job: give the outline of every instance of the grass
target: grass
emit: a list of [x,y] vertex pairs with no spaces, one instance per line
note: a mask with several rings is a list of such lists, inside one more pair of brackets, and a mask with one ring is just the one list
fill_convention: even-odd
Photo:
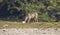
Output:
[[60,28],[60,22],[34,22],[28,23],[16,22],[4,21],[0,21],[0,29],[3,28]]

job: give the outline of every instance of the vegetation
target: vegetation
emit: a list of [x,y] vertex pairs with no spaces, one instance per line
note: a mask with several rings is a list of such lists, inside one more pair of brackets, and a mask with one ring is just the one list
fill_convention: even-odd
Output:
[[[53,21],[60,21],[60,0],[0,0],[0,20],[5,20],[3,19],[8,20],[12,20],[10,21],[14,20],[19,21],[18,19],[19,19],[23,20],[22,16],[23,18],[27,13],[34,12],[34,11],[38,12],[39,16],[39,20],[44,21],[52,22]],[[58,13],[59,17],[58,15],[56,19],[56,17],[55,14],[56,16]]]
[[5,28],[45,28],[43,29],[50,28],[60,28],[60,22],[37,22],[27,23],[15,22],[4,21],[0,21],[0,29]]

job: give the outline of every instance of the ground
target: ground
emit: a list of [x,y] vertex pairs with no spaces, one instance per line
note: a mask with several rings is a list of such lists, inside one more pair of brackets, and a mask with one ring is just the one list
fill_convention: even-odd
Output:
[[34,22],[28,23],[16,22],[4,21],[0,21],[0,35],[60,35],[60,22]]
[[16,22],[4,21],[0,21],[0,28],[60,28],[60,22],[34,22],[28,23]]
[[39,28],[10,28],[6,29],[7,28],[4,29],[0,29],[0,35],[60,35],[60,28],[45,28],[47,29]]

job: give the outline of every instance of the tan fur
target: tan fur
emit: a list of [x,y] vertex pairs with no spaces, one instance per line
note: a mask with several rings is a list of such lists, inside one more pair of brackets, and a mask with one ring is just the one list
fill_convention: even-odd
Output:
[[28,24],[32,18],[36,21],[34,22],[38,22],[38,13],[36,12],[32,12],[34,13],[30,13],[25,16],[25,22],[28,21]]

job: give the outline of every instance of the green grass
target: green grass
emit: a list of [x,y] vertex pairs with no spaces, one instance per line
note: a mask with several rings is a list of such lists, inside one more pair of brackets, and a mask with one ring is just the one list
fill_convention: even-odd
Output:
[[[25,23],[24,24],[20,22],[16,22],[4,21],[0,21],[0,28],[60,28],[60,22],[37,22]],[[8,25],[9,26],[4,26],[4,25]]]

